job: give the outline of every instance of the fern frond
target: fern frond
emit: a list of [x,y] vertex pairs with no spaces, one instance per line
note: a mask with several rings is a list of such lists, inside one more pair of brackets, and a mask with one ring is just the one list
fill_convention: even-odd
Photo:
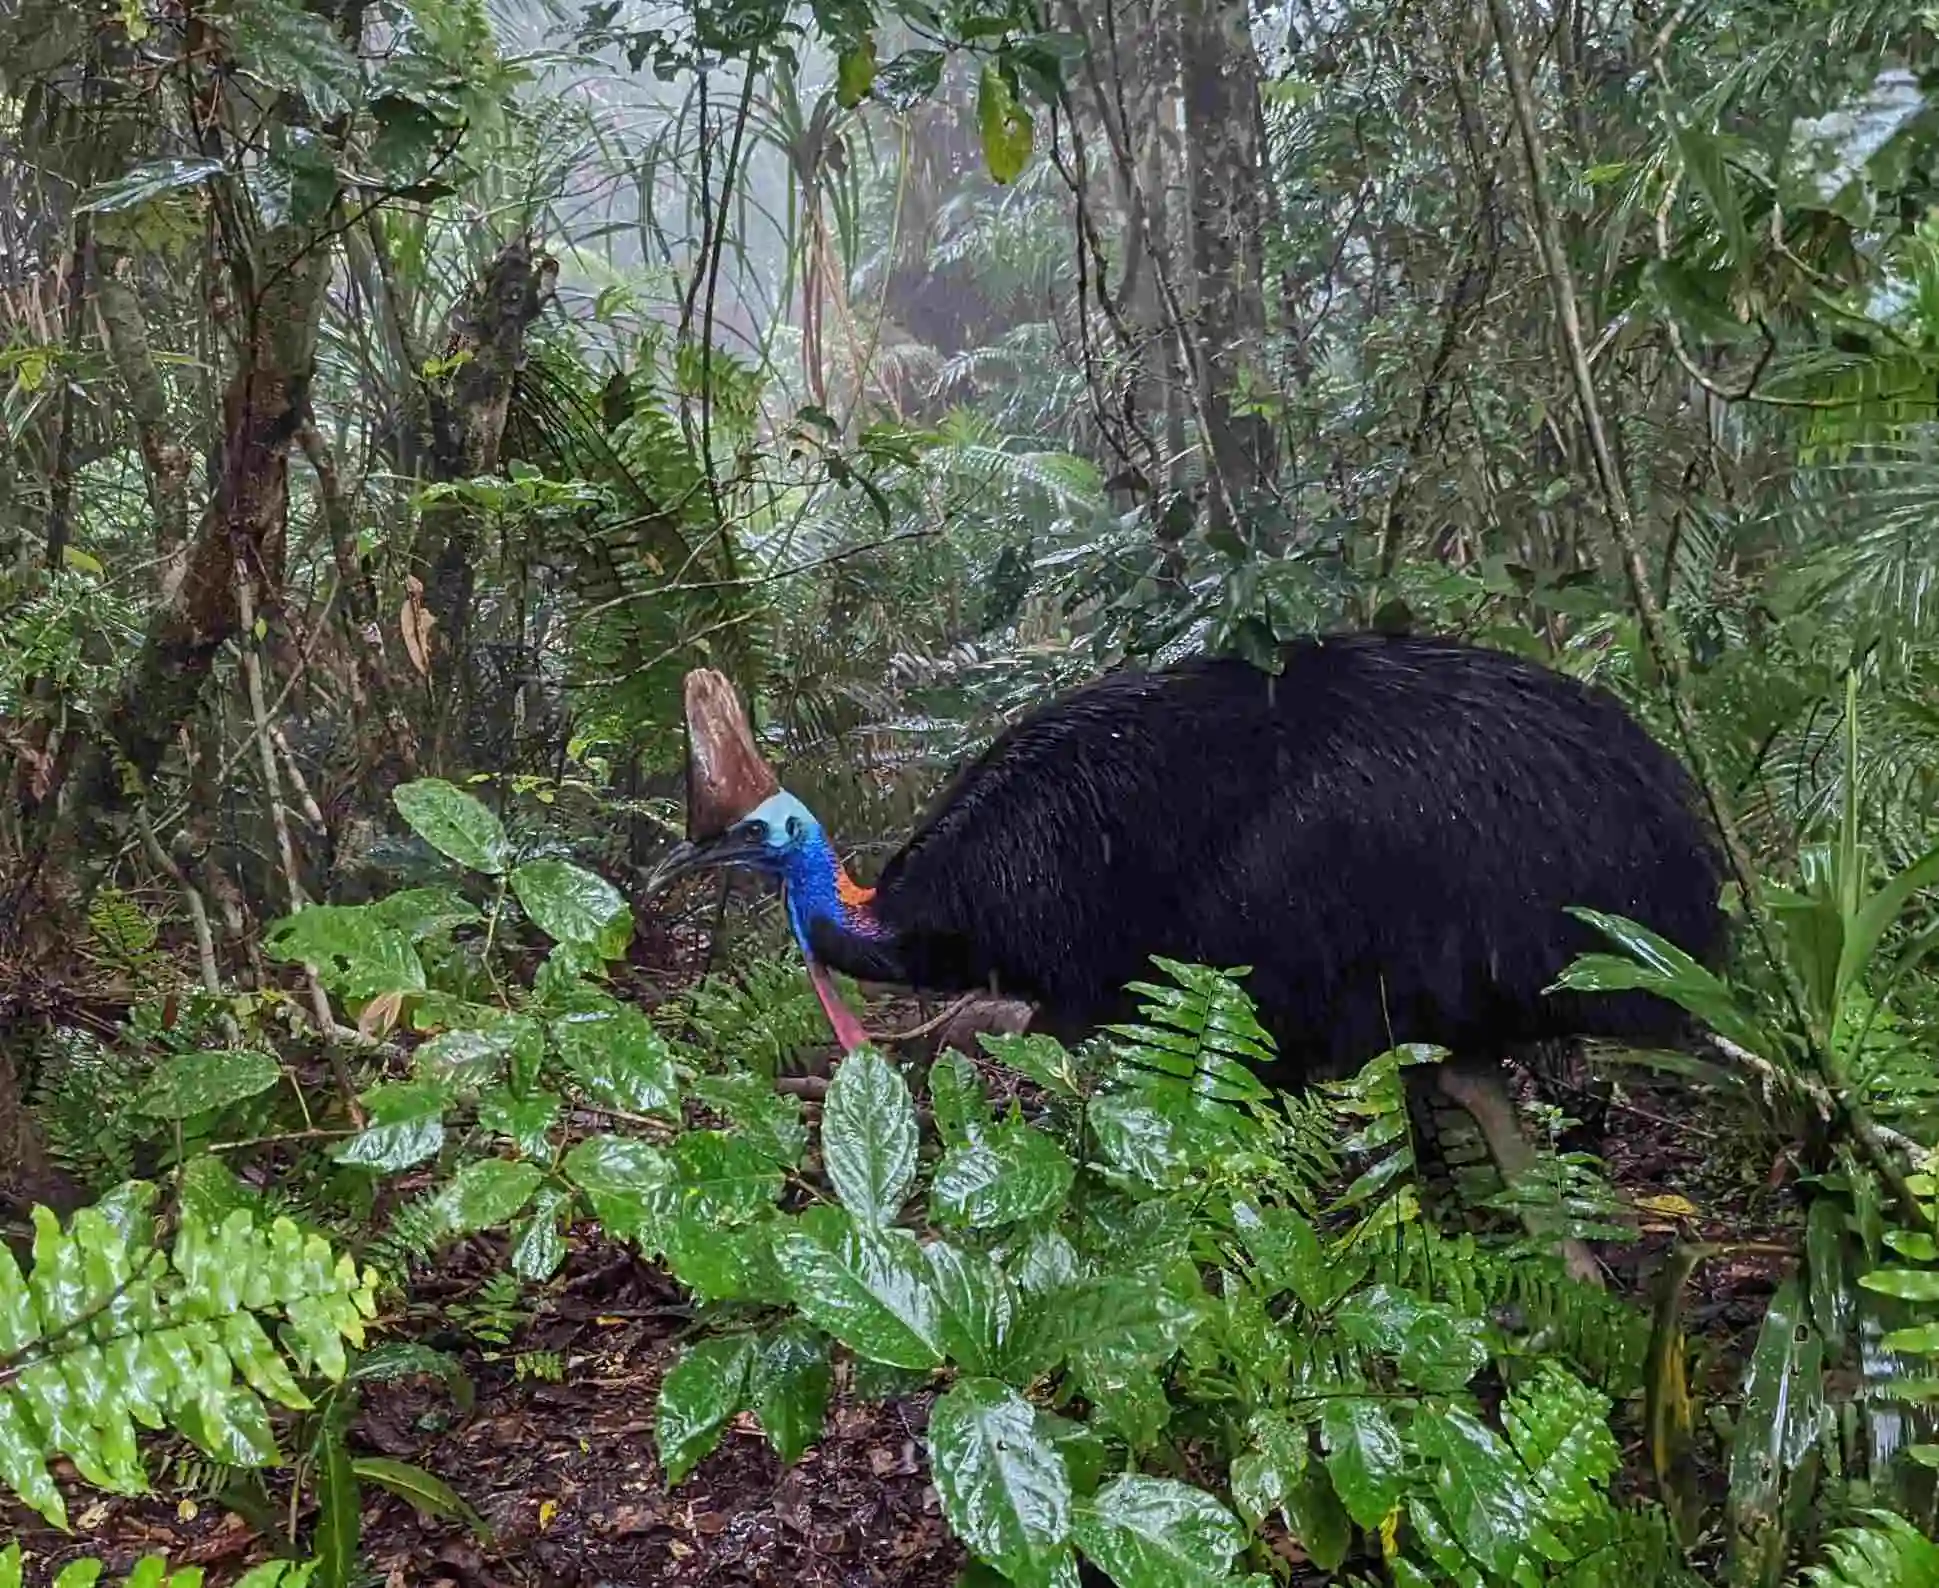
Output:
[[1919,1533],[1908,1521],[1890,1512],[1872,1511],[1863,1525],[1846,1528],[1835,1534],[1826,1547],[1827,1560],[1806,1570],[1803,1580],[1815,1588],[1932,1588],[1939,1583],[1939,1544]]

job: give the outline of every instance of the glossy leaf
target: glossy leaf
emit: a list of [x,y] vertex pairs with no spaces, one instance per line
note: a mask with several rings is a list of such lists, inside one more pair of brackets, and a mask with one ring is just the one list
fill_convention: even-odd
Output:
[[1322,1439],[1326,1449],[1326,1465],[1339,1498],[1354,1521],[1364,1529],[1376,1528],[1394,1507],[1404,1486],[1406,1457],[1403,1442],[1384,1406],[1376,1400],[1343,1396],[1326,1401],[1321,1422]]
[[412,830],[434,849],[462,866],[493,876],[502,875],[511,861],[511,847],[498,817],[476,798],[445,779],[427,778],[398,786],[392,793],[393,804]]
[[808,1320],[864,1357],[895,1367],[924,1370],[943,1361],[941,1306],[920,1247],[913,1236],[902,1230],[876,1230],[857,1224],[841,1210],[820,1207],[803,1216],[792,1229],[778,1235],[774,1251],[796,1303]]
[[254,1050],[219,1050],[174,1056],[158,1065],[140,1094],[136,1105],[141,1112],[167,1120],[183,1120],[197,1114],[223,1108],[268,1090],[282,1079],[281,1067],[272,1055]]
[[1072,1530],[1083,1553],[1106,1570],[1121,1588],[1207,1588],[1230,1584],[1230,1566],[1246,1542],[1245,1528],[1206,1492],[1175,1480],[1129,1474],[1112,1479],[1093,1497],[1075,1504]]
[[556,1187],[547,1187],[538,1192],[529,1215],[515,1226],[509,1258],[511,1270],[521,1278],[536,1283],[549,1279],[563,1263],[567,1254],[564,1232],[561,1227],[562,1215],[569,1207],[571,1197]]
[[90,188],[75,209],[76,213],[107,213],[135,209],[165,195],[208,183],[226,175],[226,168],[220,160],[201,157],[181,157],[147,161],[133,167],[119,177]]
[[607,960],[621,958],[633,933],[632,909],[609,881],[564,859],[547,858],[528,861],[511,873],[511,887],[532,922],[556,941],[590,947]]
[[773,1206],[784,1185],[784,1175],[759,1148],[728,1132],[692,1129],[675,1138],[667,1152],[674,1173],[668,1189],[673,1210],[681,1217],[725,1224],[745,1223],[764,1214]]
[[1026,1124],[1013,1121],[994,1126],[981,1140],[950,1148],[939,1163],[931,1187],[931,1202],[940,1220],[980,1229],[1044,1216],[1062,1206],[1075,1178],[1075,1166],[1055,1138]]
[[1020,174],[1030,155],[1034,139],[1034,122],[1029,112],[1017,102],[1011,89],[995,64],[987,64],[980,73],[978,95],[978,123],[986,164],[992,178],[1000,184],[1012,183]]
[[556,1021],[551,1029],[561,1060],[593,1103],[626,1112],[650,1113],[671,1109],[680,1097],[671,1047],[638,1009],[616,1005],[609,1009],[570,1014]]
[[958,1381],[932,1408],[927,1435],[933,1478],[949,1525],[977,1555],[1017,1582],[1037,1577],[1070,1536],[1072,1495],[1064,1459],[1039,1428],[1033,1407],[1008,1386],[989,1379],[967,1378]]
[[500,1227],[524,1209],[543,1178],[542,1171],[535,1164],[492,1158],[469,1162],[437,1196],[433,1206],[446,1231],[458,1236]]
[[750,1378],[750,1398],[769,1444],[784,1464],[796,1463],[823,1431],[832,1380],[826,1338],[797,1321],[784,1323],[757,1342]]
[[752,1350],[746,1335],[708,1338],[688,1348],[663,1380],[657,1408],[656,1440],[669,1485],[678,1485],[697,1462],[715,1448],[725,1426],[744,1405]]
[[844,1057],[829,1088],[822,1121],[822,1156],[827,1171],[843,1204],[860,1223],[879,1227],[889,1225],[900,1211],[915,1181],[919,1138],[914,1104],[902,1075],[873,1048],[862,1048]]
[[1539,1513],[1536,1501],[1511,1453],[1486,1425],[1456,1406],[1431,1417],[1417,1418],[1412,1429],[1419,1456],[1431,1466],[1433,1490],[1441,1509],[1467,1552],[1491,1574],[1510,1577],[1535,1531]]
[[924,1254],[939,1302],[942,1337],[948,1356],[966,1372],[991,1376],[1002,1373],[1021,1306],[1014,1285],[990,1258],[937,1241],[924,1247]]
[[449,1100],[444,1087],[422,1083],[396,1083],[373,1088],[360,1098],[372,1121],[362,1133],[336,1145],[330,1154],[336,1161],[391,1173],[399,1172],[438,1154],[445,1141],[443,1114]]

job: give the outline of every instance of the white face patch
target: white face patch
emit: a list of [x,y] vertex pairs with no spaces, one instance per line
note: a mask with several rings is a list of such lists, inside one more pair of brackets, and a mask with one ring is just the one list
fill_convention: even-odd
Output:
[[783,790],[763,801],[743,818],[744,822],[760,821],[767,827],[767,847],[778,850],[790,848],[818,829],[818,823],[805,804],[793,795]]

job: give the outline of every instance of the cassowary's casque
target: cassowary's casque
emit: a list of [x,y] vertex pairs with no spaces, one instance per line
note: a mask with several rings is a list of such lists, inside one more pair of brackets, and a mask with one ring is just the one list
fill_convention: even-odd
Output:
[[[1571,904],[1633,917],[1704,960],[1720,948],[1719,871],[1681,769],[1609,696],[1508,654],[1434,639],[1349,635],[1293,644],[1276,678],[1238,660],[1195,660],[1159,673],[1120,672],[1050,704],[1010,728],[959,775],[870,889],[851,881],[815,816],[767,773],[743,724],[723,730],[718,681],[696,731],[693,833],[656,871],[655,887],[702,865],[751,866],[783,883],[789,919],[844,1047],[866,1039],[834,995],[823,967],[944,994],[992,987],[1037,1006],[1037,1025],[1069,1036],[1131,1012],[1124,984],[1149,974],[1150,956],[1253,969],[1246,984],[1279,1048],[1279,1086],[1349,1070],[1397,1041],[1434,1042],[1453,1051],[1441,1085],[1473,1112],[1504,1172],[1527,1162],[1496,1062],[1517,1047],[1578,1035],[1661,1042],[1679,1029],[1674,1011],[1641,995],[1550,995],[1544,991],[1592,935],[1564,911]],[[704,760],[705,741],[728,738],[738,753]]]

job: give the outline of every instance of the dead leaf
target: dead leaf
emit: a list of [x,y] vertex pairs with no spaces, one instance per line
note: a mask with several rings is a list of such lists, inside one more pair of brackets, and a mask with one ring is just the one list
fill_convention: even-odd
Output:
[[431,641],[436,619],[424,605],[424,586],[415,575],[407,579],[407,597],[399,615],[399,625],[407,654],[420,676],[428,678],[431,672]]
[[1699,1216],[1699,1210],[1690,1200],[1678,1194],[1667,1193],[1637,1197],[1634,1205],[1646,1212],[1669,1218],[1695,1218]]
[[364,1037],[375,1040],[389,1034],[398,1023],[404,994],[397,989],[377,995],[369,1002],[358,1017],[357,1028]]

